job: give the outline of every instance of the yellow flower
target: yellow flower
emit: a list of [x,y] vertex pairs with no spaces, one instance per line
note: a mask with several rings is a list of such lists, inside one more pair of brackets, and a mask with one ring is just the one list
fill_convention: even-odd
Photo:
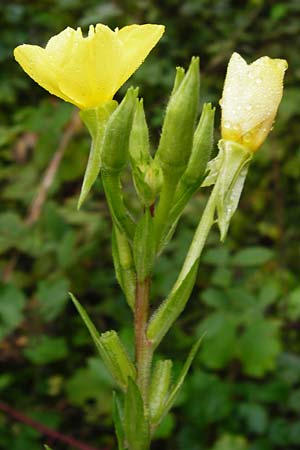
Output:
[[151,24],[139,25],[132,25],[113,31],[105,25],[97,24],[95,28],[91,24],[87,37],[83,37],[81,29],[75,30],[69,27],[51,38],[45,48],[33,45],[20,45],[14,51],[15,58],[29,76],[52,94],[76,105],[81,109],[92,108],[111,100],[116,92],[137,69],[161,37],[164,31],[164,26]]
[[233,141],[242,144],[251,151],[255,151],[263,143],[270,131],[274,120],[282,97],[283,89],[283,81],[284,73],[287,68],[287,61],[280,59],[272,59],[268,57],[262,57],[249,65],[246,62],[239,54],[234,53],[229,62],[222,97],[220,104],[222,108],[222,119],[221,126],[223,139]]

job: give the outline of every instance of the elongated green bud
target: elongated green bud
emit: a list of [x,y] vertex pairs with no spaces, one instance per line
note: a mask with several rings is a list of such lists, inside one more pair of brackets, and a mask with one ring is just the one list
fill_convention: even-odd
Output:
[[213,145],[214,122],[215,108],[212,107],[210,103],[204,104],[200,120],[194,135],[192,151],[186,170],[183,176],[187,184],[199,184],[202,182],[205,172],[207,164],[211,156]]
[[132,253],[126,234],[119,230],[118,227],[114,226],[112,236],[112,252],[114,263],[115,270],[117,279],[125,295],[127,301],[131,309],[134,309],[135,298],[136,278]]
[[143,105],[143,100],[141,99],[137,104],[133,121],[129,144],[129,150],[133,179],[136,191],[142,203],[147,207],[154,203],[157,196],[161,188],[163,180],[162,171],[157,159],[155,162],[151,157],[149,149],[149,135]]
[[102,153],[102,164],[103,172],[120,172],[126,164],[128,160],[128,154],[129,138],[132,125],[133,116],[136,104],[136,98],[138,93],[138,89],[129,88],[124,98],[118,107],[109,118],[104,135]]
[[127,386],[129,377],[135,379],[136,375],[136,371],[133,364],[130,359],[128,355],[126,350],[120,340],[116,332],[112,330],[101,334],[100,337],[100,342],[103,348],[105,355],[105,362],[113,376],[124,389]]
[[150,158],[149,145],[149,133],[143,106],[143,99],[141,99],[136,101],[136,107],[133,120],[131,132],[130,131],[129,150],[130,158],[133,165],[143,163],[148,163]]
[[164,171],[168,172],[172,171],[177,176],[183,172],[189,159],[191,151],[199,98],[199,58],[193,57],[188,71],[183,80],[179,83],[182,76],[182,71],[177,72],[177,77],[179,86],[175,88],[175,92],[171,96],[167,109],[158,150],[156,156],[159,160]]
[[91,148],[82,186],[80,196],[78,203],[78,209],[80,207],[87,196],[99,173],[101,165],[101,156],[103,139],[107,122],[110,116],[117,106],[117,102],[112,100],[96,108],[85,109],[80,112],[80,117],[87,127],[92,138]]
[[137,225],[133,245],[133,253],[135,264],[138,281],[144,281],[150,274],[152,270],[154,262],[155,254],[155,247],[154,230],[153,219],[148,209],[147,209],[144,214],[140,221]]
[[149,403],[150,417],[151,424],[155,425],[159,423],[160,419],[163,415],[166,401],[169,390],[171,379],[172,360],[167,360],[161,361],[161,360],[156,363],[153,374],[150,389]]

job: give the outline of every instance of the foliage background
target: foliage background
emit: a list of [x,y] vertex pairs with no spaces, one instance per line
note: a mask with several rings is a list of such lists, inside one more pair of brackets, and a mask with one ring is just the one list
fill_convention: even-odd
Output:
[[[162,23],[168,26],[164,38],[129,83],[139,85],[147,109],[153,143],[157,142],[161,123],[176,64],[187,66],[192,55],[200,55],[202,71],[202,102],[209,100],[218,105],[227,63],[232,51],[238,51],[250,61],[262,55],[285,58],[289,61],[284,98],[275,128],[252,164],[238,211],[235,215],[226,244],[220,245],[216,229],[211,234],[191,301],[182,317],[160,347],[161,354],[174,358],[178,370],[196,335],[207,329],[208,334],[174,410],[167,418],[158,433],[153,447],[177,450],[288,450],[300,448],[300,283],[299,279],[300,241],[300,144],[299,140],[300,88],[300,3],[296,0],[276,1],[184,0],[147,1],[56,0],[12,1],[0,5],[0,279],[0,401],[53,428],[103,450],[115,449],[111,418],[111,383],[89,340],[85,329],[68,299],[67,290],[74,292],[93,316],[100,330],[118,328],[129,348],[132,343],[129,311],[114,278],[110,250],[110,224],[100,180],[80,213],[75,209],[89,147],[89,136],[76,120],[73,107],[49,95],[26,76],[12,59],[12,48],[24,42],[44,45],[49,38],[67,26],[85,26],[102,21],[112,27],[133,23]],[[174,240],[156,269],[153,298],[163,298],[179,268],[207,195],[203,189],[189,204]],[[46,442],[57,450],[73,448],[46,436],[0,412],[0,449],[37,450]],[[41,180],[54,155],[62,157],[39,216],[36,220],[31,205],[41,188]]]

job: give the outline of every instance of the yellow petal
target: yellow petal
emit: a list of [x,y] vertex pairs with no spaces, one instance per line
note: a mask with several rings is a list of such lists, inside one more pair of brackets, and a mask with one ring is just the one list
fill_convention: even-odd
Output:
[[67,101],[71,100],[61,92],[58,86],[56,75],[56,67],[52,63],[44,48],[37,46],[23,44],[14,49],[14,56],[16,60],[27,74],[41,86],[53,94]]
[[37,46],[24,45],[19,47],[15,50],[15,57],[27,73],[36,81],[50,92],[76,105],[80,108],[90,108],[95,107],[112,99],[115,93],[119,88],[139,66],[162,35],[165,27],[156,25],[135,25],[126,27],[121,30],[112,31],[109,27],[98,23],[95,28],[91,26],[87,37],[83,37],[80,27],[76,31],[69,27],[50,39],[45,49]]
[[122,45],[123,50],[122,53],[122,57],[120,63],[120,68],[118,84],[116,90],[125,83],[130,76],[135,72],[159,40],[164,32],[165,27],[161,25],[149,24],[143,25],[131,25],[115,31]]
[[276,59],[272,59],[268,57],[263,57],[248,65],[239,54],[234,53],[231,58],[228,66],[221,103],[222,109],[222,138],[235,141],[248,147],[252,150],[256,150],[263,142],[271,129],[283,92],[283,79],[287,64],[285,60]]

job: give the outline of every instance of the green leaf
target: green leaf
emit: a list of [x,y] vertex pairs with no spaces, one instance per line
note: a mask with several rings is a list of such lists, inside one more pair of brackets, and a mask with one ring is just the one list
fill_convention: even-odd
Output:
[[274,257],[274,252],[268,248],[259,246],[255,246],[246,248],[238,252],[233,256],[232,260],[232,264],[238,266],[246,267],[259,266],[268,262]]
[[36,295],[41,304],[41,314],[46,321],[51,321],[57,317],[61,313],[65,306],[68,300],[68,294],[69,282],[66,278],[62,278],[54,281],[42,280],[38,285],[38,289]]
[[40,365],[48,364],[54,362],[65,359],[69,352],[65,339],[61,338],[52,338],[47,336],[43,336],[37,339],[32,339],[30,342],[29,347],[24,350],[25,355],[33,364]]
[[149,404],[150,417],[151,425],[157,425],[160,421],[162,415],[163,415],[165,403],[168,393],[170,385],[171,380],[172,360],[159,360],[156,364],[153,371],[151,383],[150,387]]
[[121,343],[116,332],[112,330],[100,335],[85,310],[74,296],[70,292],[70,296],[75,306],[87,328],[98,351],[102,359],[111,375],[122,389],[125,389],[127,385],[128,377],[135,376],[135,370],[125,349]]
[[170,394],[165,404],[163,416],[165,416],[173,405],[180,390],[184,382],[186,376],[195,357],[197,353],[203,338],[203,334],[196,342],[193,346],[180,373],[178,378],[173,387],[171,390]]
[[184,309],[194,285],[196,277],[198,265],[198,260],[196,260],[186,276],[180,284],[175,290],[172,290],[170,294],[153,314],[148,325],[147,334],[148,339],[152,341],[154,347],[157,347],[174,322]]
[[124,417],[124,413],[123,408],[121,402],[121,400],[116,392],[114,390],[113,395],[113,419],[115,426],[116,433],[118,444],[118,450],[124,450],[124,436],[125,438],[123,425]]
[[234,356],[235,352],[236,338],[236,331],[238,323],[235,317],[221,310],[222,311],[214,313],[207,317],[207,319],[202,322],[198,332],[201,333],[205,332],[207,333],[201,352],[201,359],[207,367],[216,369],[225,367]]
[[300,315],[300,287],[298,287],[289,294],[287,300],[287,317],[291,320],[295,320],[299,319]]
[[6,251],[11,248],[16,248],[22,241],[25,231],[26,231],[22,222],[20,218],[16,213],[8,211],[0,215],[0,253],[4,253]]
[[219,439],[212,449],[213,450],[248,450],[249,448],[247,441],[243,436],[237,436],[226,434]]
[[237,345],[237,355],[243,363],[244,370],[247,375],[259,377],[263,376],[267,371],[272,370],[276,367],[276,361],[281,349],[281,345],[279,335],[279,322],[274,320],[267,320],[262,318],[252,322],[236,343]]
[[126,439],[130,450],[147,450],[149,443],[149,425],[146,419],[145,414],[143,401],[138,387],[132,379],[129,379],[128,386],[125,397],[124,420],[124,427]]
[[25,304],[25,297],[22,291],[21,291],[13,285],[8,284],[6,285],[0,286],[0,340],[6,336],[10,333],[22,322],[23,318],[23,308]]

